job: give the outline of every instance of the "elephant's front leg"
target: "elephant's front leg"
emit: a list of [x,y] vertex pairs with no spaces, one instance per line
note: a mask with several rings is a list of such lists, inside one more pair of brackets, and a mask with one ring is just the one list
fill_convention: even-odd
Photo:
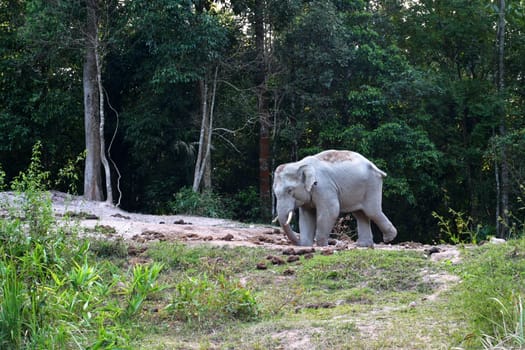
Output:
[[328,245],[328,239],[331,232],[336,222],[339,215],[339,207],[335,205],[321,210],[318,207],[317,215],[316,234],[317,246],[324,246]]
[[300,207],[299,210],[299,222],[300,244],[302,246],[313,246],[314,239],[314,235],[316,230],[316,213],[315,209],[310,208],[306,208]]

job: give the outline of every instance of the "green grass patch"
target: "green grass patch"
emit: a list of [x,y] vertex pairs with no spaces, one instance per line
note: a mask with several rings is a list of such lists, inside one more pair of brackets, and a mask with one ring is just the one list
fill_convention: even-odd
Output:
[[496,346],[503,348],[525,348],[524,323],[523,301],[525,294],[525,238],[511,240],[504,244],[497,245],[489,244],[477,247],[464,248],[463,252],[464,262],[453,269],[464,281],[457,288],[451,300],[456,306],[468,315],[468,329],[465,333],[463,344],[466,348],[492,348]]

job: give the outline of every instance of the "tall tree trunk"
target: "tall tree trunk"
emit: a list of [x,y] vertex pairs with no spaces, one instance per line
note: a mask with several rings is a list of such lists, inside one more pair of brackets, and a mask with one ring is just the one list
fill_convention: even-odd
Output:
[[97,85],[99,96],[99,105],[100,125],[99,129],[100,143],[100,153],[101,162],[103,166],[105,175],[106,193],[106,202],[113,205],[113,196],[111,175],[111,171],[109,163],[106,155],[105,134],[104,136],[105,124],[104,101],[104,92],[102,82],[102,70],[100,48],[98,36],[98,25],[97,27],[97,35],[94,39],[95,55],[96,60],[97,78]]
[[98,87],[96,54],[96,50],[92,43],[92,39],[97,36],[97,27],[95,5],[94,0],[89,0],[87,3],[86,42],[83,72],[84,115],[85,129],[86,156],[84,174],[84,197],[89,200],[101,201],[103,196],[102,189],[101,164],[100,125],[100,96]]
[[215,68],[211,84],[211,93],[209,90],[209,79],[207,73],[205,78],[199,82],[201,93],[201,127],[199,141],[199,145],[194,174],[194,179],[192,188],[194,192],[198,192],[204,177],[204,187],[207,189],[211,188],[211,148],[213,125],[215,101],[218,75],[218,64]]
[[499,131],[502,140],[500,152],[500,175],[497,179],[498,192],[497,215],[497,236],[506,238],[509,233],[509,172],[507,156],[507,152],[505,144],[506,129],[505,86],[504,78],[505,74],[504,56],[505,50],[505,15],[506,7],[505,0],[499,0],[499,12],[497,30],[497,68],[496,83],[501,105]]
[[257,58],[258,67],[256,76],[259,124],[259,185],[261,214],[263,218],[271,218],[271,197],[270,174],[270,135],[271,121],[268,103],[267,90],[268,58],[267,49],[265,45],[265,33],[264,6],[265,2],[262,0],[256,0],[254,10],[254,23]]

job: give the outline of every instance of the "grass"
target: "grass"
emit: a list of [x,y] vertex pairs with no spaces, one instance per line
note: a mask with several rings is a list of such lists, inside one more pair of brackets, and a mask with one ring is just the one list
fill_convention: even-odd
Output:
[[[281,253],[262,249],[244,248],[190,247],[162,242],[152,247],[147,253],[150,258],[170,266],[166,271],[165,281],[179,287],[186,277],[193,281],[192,293],[198,294],[210,290],[216,301],[221,298],[216,289],[208,287],[211,279],[221,276],[250,295],[250,300],[256,304],[257,310],[244,319],[216,311],[203,317],[196,311],[193,319],[180,317],[172,310],[168,300],[160,301],[166,305],[162,314],[148,318],[149,329],[134,346],[141,349],[151,348],[188,349],[268,349],[289,348],[334,349],[370,349],[389,348],[422,349],[449,348],[463,336],[456,327],[464,322],[461,315],[448,308],[447,300],[428,301],[424,299],[435,290],[436,285],[424,278],[424,273],[449,273],[447,264],[432,263],[419,252],[370,250],[351,250],[328,256],[317,254],[311,259],[301,258],[298,262],[282,265],[272,265],[266,270],[256,270],[257,262]],[[213,301],[195,295],[192,300],[198,304],[201,311],[213,307]],[[220,305],[243,304],[230,297],[221,301]],[[169,295],[178,294],[174,286]],[[152,326],[156,319],[160,326]]]
[[[133,246],[128,242],[116,239],[67,240],[67,235],[45,236],[27,248],[23,236],[4,235],[10,253],[24,256],[13,266],[6,260],[0,269],[3,278],[1,295],[0,322],[10,325],[12,348],[21,349],[44,344],[51,348],[83,348],[182,349],[269,349],[290,348],[329,349],[409,349],[492,348],[499,344],[511,344],[515,349],[523,345],[523,316],[522,305],[525,240],[513,241],[501,246],[489,245],[462,249],[463,260],[459,265],[430,261],[421,251],[357,249],[326,255],[317,252],[309,259],[303,256],[295,262],[272,266],[268,256],[286,258],[280,251],[245,247],[187,246],[175,243],[161,242],[146,246]],[[448,274],[458,275],[462,281],[437,294],[443,287],[438,277]],[[32,299],[27,283],[36,280],[45,287]],[[38,312],[32,300],[43,297],[54,302]],[[18,222],[3,220],[4,229],[16,231],[21,227]],[[19,279],[12,269],[25,269],[24,280]],[[46,323],[35,323],[40,314],[52,318]],[[33,331],[33,342],[28,344],[22,335]],[[267,269],[259,270],[257,264],[266,261]],[[45,258],[44,251],[51,252],[53,259]],[[56,271],[49,275],[49,265]]]

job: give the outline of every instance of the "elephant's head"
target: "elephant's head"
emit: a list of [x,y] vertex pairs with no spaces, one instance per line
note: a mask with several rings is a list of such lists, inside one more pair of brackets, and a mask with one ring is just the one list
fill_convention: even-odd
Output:
[[302,163],[290,163],[281,165],[277,167],[274,178],[273,189],[277,202],[276,208],[277,212],[277,219],[289,239],[295,244],[299,243],[298,235],[290,227],[290,223],[295,209],[301,206],[306,205],[311,202],[312,196],[311,194],[313,186],[317,184],[315,168],[310,164]]

